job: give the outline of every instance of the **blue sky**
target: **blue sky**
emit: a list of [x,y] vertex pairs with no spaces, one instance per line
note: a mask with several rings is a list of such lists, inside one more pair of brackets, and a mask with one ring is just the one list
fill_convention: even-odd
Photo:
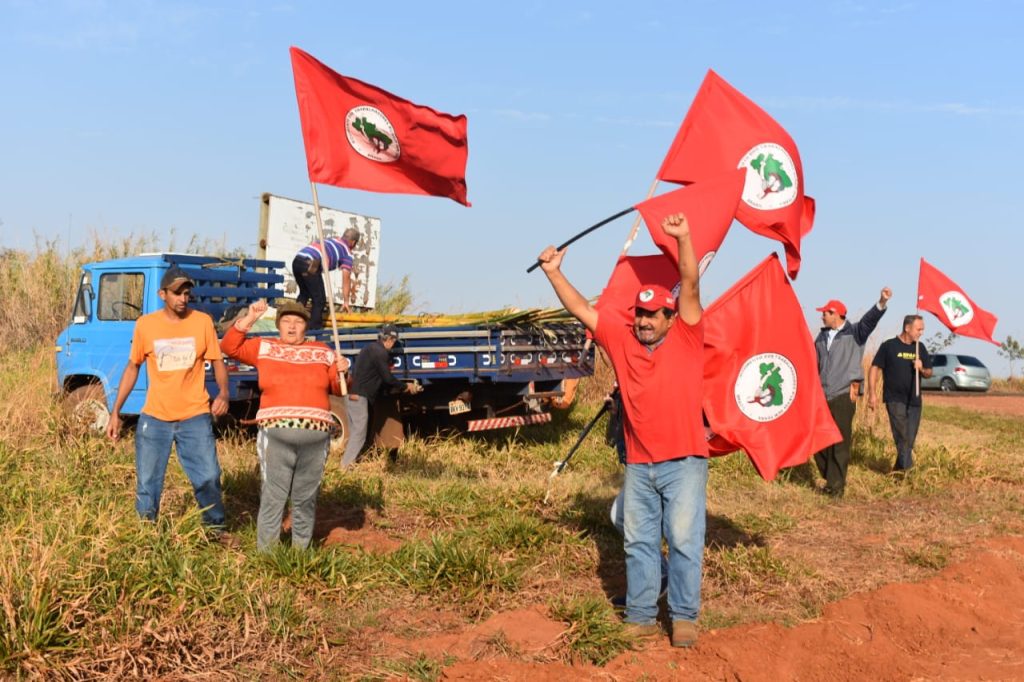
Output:
[[[1022,2],[724,2],[323,3],[36,2],[0,1],[0,247],[32,248],[34,235],[79,243],[92,231],[114,235],[175,230],[180,239],[195,234],[254,249],[260,192],[310,199],[287,47],[296,44],[339,72],[365,80],[409,99],[470,118],[469,210],[446,199],[378,194],[320,186],[322,204],[382,217],[382,279],[409,275],[421,309],[460,311],[554,303],[543,275],[524,271],[543,247],[643,198],[707,68],[712,68],[771,113],[792,134],[802,154],[806,188],[819,201],[815,231],[804,241],[804,265],[795,286],[811,325],[818,324],[814,307],[833,297],[845,301],[855,319],[888,284],[896,293],[876,339],[897,333],[901,315],[914,309],[918,258],[925,257],[1000,318],[996,337],[1024,337],[1019,275],[1024,247],[1018,208],[1024,137]],[[585,294],[599,293],[631,224],[623,218],[570,249],[565,270]],[[736,225],[702,284],[706,304],[778,246]],[[1003,376],[1009,369],[990,344],[963,338],[952,349],[977,355]],[[940,325],[927,314],[928,337]],[[633,253],[652,250],[642,241]]]

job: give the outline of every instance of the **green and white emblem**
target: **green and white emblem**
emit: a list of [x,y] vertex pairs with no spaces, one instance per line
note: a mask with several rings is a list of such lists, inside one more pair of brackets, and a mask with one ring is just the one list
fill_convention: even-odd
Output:
[[355,151],[365,158],[382,163],[390,163],[398,160],[401,153],[400,145],[392,125],[385,115],[377,108],[366,105],[355,107],[348,112],[345,118],[345,130],[348,141]]
[[797,393],[797,374],[793,365],[785,356],[775,353],[763,353],[751,357],[743,365],[738,374],[734,387],[734,394],[737,405],[743,414],[754,421],[763,422],[773,421],[781,416],[789,409]]
[[956,291],[949,291],[940,296],[939,299],[942,309],[946,316],[950,326],[956,328],[968,324],[973,320],[974,314],[974,310],[966,296],[962,292]]
[[773,143],[761,143],[749,150],[740,161],[738,167],[747,170],[741,199],[750,207],[760,210],[776,210],[787,206],[796,201],[800,179],[796,167],[787,151],[780,145]]

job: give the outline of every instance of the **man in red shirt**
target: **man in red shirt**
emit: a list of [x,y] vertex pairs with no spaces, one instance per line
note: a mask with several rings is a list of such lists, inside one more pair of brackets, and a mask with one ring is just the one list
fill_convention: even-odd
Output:
[[651,636],[661,632],[656,620],[660,578],[661,539],[664,534],[669,550],[668,610],[672,621],[672,646],[691,646],[696,642],[704,542],[708,451],[701,416],[704,331],[699,293],[699,272],[685,215],[678,214],[667,217],[661,227],[678,242],[680,286],[678,300],[667,290],[657,285],[643,286],[637,295],[632,326],[618,325],[611,316],[599,319],[599,313],[573,286],[559,269],[565,253],[550,246],[537,258],[564,307],[583,323],[610,356],[620,388],[625,412],[626,470],[624,486],[624,520],[627,585],[625,620],[637,636]]

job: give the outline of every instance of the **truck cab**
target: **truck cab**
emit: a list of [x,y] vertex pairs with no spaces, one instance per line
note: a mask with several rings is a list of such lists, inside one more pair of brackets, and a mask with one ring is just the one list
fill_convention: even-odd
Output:
[[[141,316],[159,310],[164,305],[158,294],[160,279],[171,265],[178,265],[195,280],[192,307],[211,315],[216,323],[233,310],[240,310],[259,298],[272,299],[284,293],[276,288],[282,278],[273,271],[284,263],[246,259],[233,260],[180,254],[145,254],[139,256],[102,261],[83,266],[69,325],[58,336],[55,343],[58,391],[64,395],[68,409],[76,419],[95,429],[105,428],[129,354],[135,321]],[[258,395],[255,371],[252,367],[228,362],[232,400],[252,399]],[[148,380],[144,370],[123,407],[123,414],[138,415],[144,403]],[[211,371],[207,373],[207,383],[212,395],[218,392]]]

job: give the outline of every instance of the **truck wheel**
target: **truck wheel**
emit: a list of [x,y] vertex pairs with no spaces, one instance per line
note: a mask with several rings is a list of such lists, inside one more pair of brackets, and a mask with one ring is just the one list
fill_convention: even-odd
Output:
[[331,439],[329,447],[329,456],[337,456],[339,459],[343,454],[347,445],[349,432],[347,414],[345,404],[347,400],[346,397],[333,396],[329,396],[330,410],[335,417],[338,423],[338,429],[335,434]]
[[64,413],[75,430],[101,433],[106,430],[110,417],[103,388],[98,384],[88,384],[77,388],[67,395],[63,402]]
[[956,391],[957,387],[953,379],[949,377],[945,377],[940,381],[940,386],[941,390],[945,392],[949,392]]

